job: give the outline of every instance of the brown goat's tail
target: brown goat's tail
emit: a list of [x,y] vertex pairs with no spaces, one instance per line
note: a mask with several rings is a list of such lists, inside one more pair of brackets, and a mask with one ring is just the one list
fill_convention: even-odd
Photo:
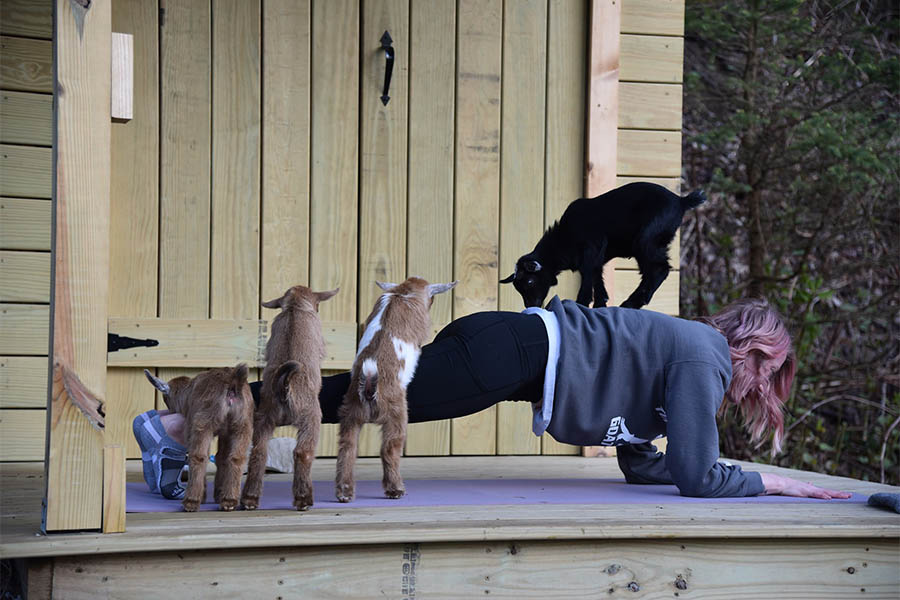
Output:
[[233,392],[240,397],[241,394],[241,389],[248,383],[249,369],[245,363],[240,363],[233,368],[227,383],[228,390]]
[[275,373],[275,389],[282,391],[287,392],[294,378],[300,374],[302,368],[299,362],[292,360],[283,363]]
[[376,399],[377,393],[378,373],[377,364],[372,358],[364,360],[360,371],[359,390],[359,394],[361,401],[374,403]]

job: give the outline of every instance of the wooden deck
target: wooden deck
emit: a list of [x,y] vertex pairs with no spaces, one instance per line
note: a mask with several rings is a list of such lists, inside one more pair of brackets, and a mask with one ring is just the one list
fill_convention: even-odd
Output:
[[[0,465],[2,508],[0,558],[27,559],[33,594],[53,588],[53,598],[138,598],[158,594],[160,582],[178,597],[244,597],[251,588],[260,598],[371,597],[424,598],[668,597],[802,597],[806,598],[897,597],[900,593],[900,515],[856,504],[786,504],[574,505],[446,507],[288,511],[128,514],[126,534],[106,534],[92,532],[46,535],[38,534],[43,475],[38,464]],[[620,476],[614,458],[532,457],[404,458],[403,471],[407,478],[584,478]],[[757,469],[785,472],[822,485],[868,494],[899,489],[853,480],[753,465]],[[358,463],[358,478],[380,478],[380,465],[372,458]],[[333,459],[316,460],[314,479],[331,479]],[[139,463],[129,463],[129,480],[140,480]]]

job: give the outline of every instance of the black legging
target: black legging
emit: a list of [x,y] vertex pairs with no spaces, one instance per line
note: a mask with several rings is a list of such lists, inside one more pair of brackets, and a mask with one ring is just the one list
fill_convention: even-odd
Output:
[[[548,352],[548,340],[544,324],[539,316],[510,312],[483,312],[466,316],[453,321],[438,333],[433,342],[424,346],[414,376],[407,390],[408,414],[411,423],[460,417],[475,413],[504,400],[540,401]],[[338,423],[338,410],[350,383],[350,372],[324,377],[319,399],[325,423]],[[253,382],[250,388],[257,402],[261,382]]]

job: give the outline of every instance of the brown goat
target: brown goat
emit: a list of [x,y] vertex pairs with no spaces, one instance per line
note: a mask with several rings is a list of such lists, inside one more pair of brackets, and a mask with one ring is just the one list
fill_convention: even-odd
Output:
[[248,368],[246,364],[240,364],[233,368],[217,368],[203,372],[192,378],[181,376],[165,382],[144,371],[149,381],[161,392],[168,409],[184,416],[189,468],[189,476],[182,507],[188,512],[195,512],[206,499],[206,471],[212,437],[218,436],[218,450],[216,454],[216,473],[214,483],[214,498],[221,510],[230,511],[236,508],[240,493],[240,484],[252,433],[254,403],[247,380]]
[[332,297],[339,291],[315,292],[300,285],[289,288],[281,298],[261,303],[265,308],[281,308],[282,312],[273,319],[271,336],[266,347],[266,364],[260,396],[260,405],[254,416],[253,446],[250,458],[248,474],[240,501],[247,510],[258,508],[267,457],[267,445],[276,426],[293,425],[297,428],[297,441],[294,451],[293,495],[295,509],[303,511],[313,505],[313,490],[310,471],[315,455],[322,415],[318,397],[321,387],[321,364],[327,353],[317,308],[319,303]]
[[336,481],[336,497],[341,502],[349,502],[355,495],[354,468],[360,430],[364,423],[374,422],[382,425],[382,441],[383,487],[387,498],[403,497],[405,489],[399,470],[399,462],[406,439],[407,419],[406,389],[413,377],[422,345],[428,340],[431,332],[430,310],[434,295],[452,289],[457,283],[430,284],[422,278],[412,277],[400,284],[375,282],[386,292],[380,296],[365,323],[365,327],[351,371],[351,380],[345,398],[339,410],[340,426]]

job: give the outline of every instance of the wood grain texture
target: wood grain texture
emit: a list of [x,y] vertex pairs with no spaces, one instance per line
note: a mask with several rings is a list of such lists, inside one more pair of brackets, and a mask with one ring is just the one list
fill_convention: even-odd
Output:
[[2,319],[2,335],[0,335],[0,355],[47,355],[49,346],[49,339],[50,313],[48,305],[25,304],[0,304],[0,319]]
[[26,198],[50,198],[52,191],[52,162],[53,152],[51,148],[1,144],[0,149],[0,196],[14,196]]
[[[47,421],[45,409],[5,409],[0,409],[0,461],[44,461],[45,439]],[[35,508],[40,511],[40,498],[35,498],[37,504]],[[46,396],[46,388],[44,394]]]
[[[127,122],[114,122],[111,127],[111,201],[110,270],[109,311],[111,316],[156,317],[158,303],[159,225],[159,12],[155,3],[138,0],[120,0],[113,4],[112,28],[132,36],[133,64],[133,119]],[[155,407],[155,392],[145,379],[141,368],[129,369],[111,369],[107,371],[107,389],[105,445],[121,445],[127,458],[139,458],[140,452],[130,427],[134,417]]]
[[0,34],[47,39],[51,39],[53,25],[52,0],[3,0],[0,4]]
[[678,84],[667,84],[624,82],[619,85],[619,109],[618,127],[628,129],[649,129],[681,131],[682,117],[682,86]]
[[[405,0],[386,0],[378,3],[363,3],[362,22],[363,26],[361,56],[362,69],[359,187],[358,323],[364,322],[382,291],[374,281],[401,282],[410,274],[406,266],[407,230],[407,179],[409,39],[409,2]],[[361,430],[358,452],[360,456],[378,456],[381,448],[381,425],[367,424]],[[385,53],[381,49],[380,37],[388,29],[392,39],[395,57],[387,106],[381,100],[385,75]]]
[[[453,280],[453,253],[449,250],[453,245],[454,161],[456,9],[454,0],[438,0],[414,5],[410,15],[409,106],[409,142],[407,268],[409,274],[419,274],[430,281],[447,282]],[[450,453],[451,422],[446,421],[410,424],[405,452],[409,455],[445,455]],[[431,310],[432,322],[436,327],[451,321],[454,291],[435,296]]]
[[52,41],[8,36],[0,36],[0,89],[9,90],[49,93],[53,92],[52,55]]
[[0,248],[14,250],[33,250],[50,251],[51,233],[52,203],[48,200],[40,199],[0,198]]
[[596,197],[614,188],[616,175],[617,136],[619,104],[619,31],[621,16],[621,3],[614,0],[592,0],[591,5],[591,28],[589,46],[590,60],[588,90],[586,167],[585,196]]
[[[0,408],[45,408],[47,404],[48,382],[48,360],[46,356],[31,357],[4,356],[0,358]],[[41,460],[44,458],[41,452]]]
[[627,34],[623,33],[620,38],[621,49],[620,66],[620,81],[656,82],[661,83],[681,83],[683,79],[683,39],[679,37],[671,37]]
[[126,506],[125,451],[121,445],[105,445],[103,449],[103,507],[102,530],[103,534],[112,533],[120,533],[126,531]]
[[619,130],[619,137],[617,167],[618,175],[637,176],[666,177],[679,177],[681,170],[681,131],[674,131]]
[[132,35],[114,32],[112,36],[111,49],[112,53],[111,58],[112,65],[111,82],[111,117],[115,119],[130,120],[133,116],[134,94],[134,40]]
[[48,146],[52,145],[52,95],[26,92],[4,91],[0,92],[0,143],[15,144],[24,144]]
[[622,33],[647,34],[683,36],[684,32],[684,0],[627,0],[622,6]]
[[[106,396],[106,330],[108,310],[110,181],[110,75],[111,5],[93,3],[81,27],[77,25],[70,2],[56,0],[55,74],[61,91],[56,102],[56,172],[53,288],[54,298],[52,362],[70,370],[100,401]],[[55,380],[48,420],[46,471],[47,481],[45,531],[100,528],[102,497],[102,453],[103,437],[68,399]]]
[[[309,283],[310,88],[311,0],[268,0],[263,2],[262,85],[262,201],[261,300],[265,301],[278,297],[290,286]],[[263,308],[260,316],[270,321],[279,311]]]
[[[530,251],[543,232],[544,210],[544,182],[546,98],[547,2],[535,1],[504,3],[502,87],[501,176],[499,263],[501,277],[511,272],[518,257]],[[529,402],[505,402],[497,405],[497,454],[540,454],[540,438],[531,434],[532,408]],[[499,309],[517,312],[522,309],[522,298],[511,284],[499,286]]]
[[259,241],[260,187],[260,1],[229,0],[217,3],[213,12],[213,49],[212,140],[212,224],[210,290],[210,317],[215,318],[255,318],[259,316]]
[[[587,25],[589,21],[588,4],[551,0],[549,7],[549,24],[547,80],[547,119],[545,175],[545,204],[544,227],[548,227],[561,216],[568,204],[584,194],[585,157],[586,150],[584,129],[588,89],[585,75],[588,71]],[[564,272],[559,275],[559,284],[549,292],[562,298],[575,298],[579,283],[578,275],[572,272]],[[542,454],[577,454],[578,447],[559,444],[546,433],[542,437]]]
[[[454,318],[485,310],[496,310],[498,305],[498,254],[500,163],[500,125],[502,26],[502,2],[495,0],[461,0],[458,4],[457,54],[456,141],[454,236],[455,278],[460,281],[454,292]],[[454,454],[493,454],[496,450],[496,406],[477,414],[453,420],[450,451]]]
[[[323,320],[355,323],[357,314],[358,161],[360,22],[359,3],[351,0],[315,0],[313,4],[312,47],[311,185],[310,200],[310,285],[316,290],[342,289],[338,295],[321,306],[320,310]],[[337,450],[337,425],[326,425],[321,428],[317,454],[322,455],[335,455]]]
[[0,302],[16,302],[49,303],[50,299],[50,274],[51,258],[49,253],[40,252],[0,251]]

